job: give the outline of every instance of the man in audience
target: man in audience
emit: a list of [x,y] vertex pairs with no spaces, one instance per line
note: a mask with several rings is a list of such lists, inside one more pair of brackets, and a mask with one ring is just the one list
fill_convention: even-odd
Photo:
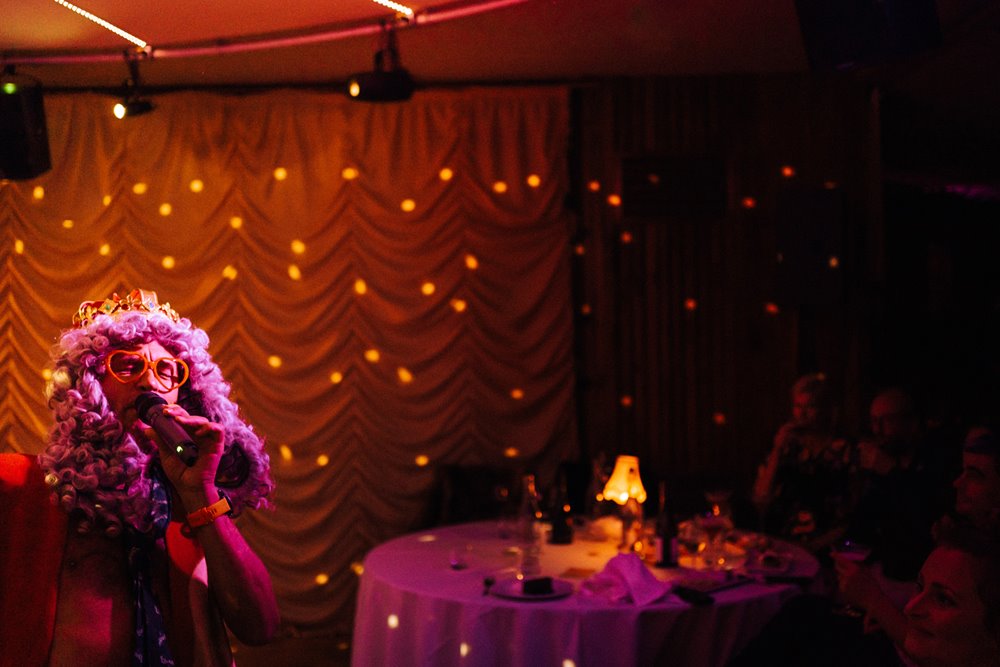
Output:
[[961,475],[953,482],[956,490],[955,514],[966,519],[974,525],[980,527],[994,526],[1000,524],[1000,454],[997,435],[993,430],[985,427],[977,427],[969,431],[963,447]]
[[921,422],[912,397],[901,388],[891,388],[877,394],[870,405],[872,434],[859,443],[860,461],[863,478],[863,491],[847,528],[847,538],[872,547],[872,560],[878,561],[884,574],[892,580],[912,582],[920,566],[933,547],[930,529],[936,519],[948,509],[948,487],[929,470],[924,455],[925,442]]
[[909,393],[900,388],[891,388],[878,393],[871,403],[869,411],[871,432],[871,437],[862,439],[859,444],[862,468],[884,475],[897,468],[909,468],[915,461],[923,439],[923,428],[912,398]]

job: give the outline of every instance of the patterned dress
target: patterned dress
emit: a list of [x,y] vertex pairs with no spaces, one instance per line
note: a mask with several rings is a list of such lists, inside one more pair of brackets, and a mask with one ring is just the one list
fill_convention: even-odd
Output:
[[856,448],[846,440],[827,434],[784,428],[785,433],[779,433],[779,445],[775,453],[778,458],[771,487],[770,501],[764,515],[764,529],[769,533],[804,542],[808,542],[845,523],[856,494],[857,459]]

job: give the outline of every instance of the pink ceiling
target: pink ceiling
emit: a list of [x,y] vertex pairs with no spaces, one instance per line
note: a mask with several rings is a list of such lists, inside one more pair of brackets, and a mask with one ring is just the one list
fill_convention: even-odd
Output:
[[[432,20],[445,9],[483,5],[482,0],[455,2],[425,0],[412,6],[430,19],[398,30],[402,61],[418,80],[429,82],[568,79],[607,75],[676,74],[805,70],[806,66],[793,0],[511,0],[510,5],[463,18]],[[271,0],[177,0],[168,3],[149,0],[76,0],[79,5],[148,42],[156,50],[275,34],[303,34],[343,26],[374,25],[393,13],[370,0],[349,0],[275,3]],[[199,85],[277,83],[324,83],[341,80],[352,72],[371,68],[374,38],[370,35],[333,40],[325,43],[235,54],[180,58],[157,57],[142,66],[143,79],[150,85]],[[10,58],[59,53],[102,52],[111,62],[78,64],[17,65],[19,71],[37,76],[48,86],[116,86],[126,77],[126,69],[115,53],[129,46],[126,42],[50,0],[6,0],[0,31],[0,50]]]
[[[805,72],[809,69],[794,0],[420,0],[412,5],[418,16],[398,31],[401,58],[418,83],[569,81],[608,76],[680,75],[743,73]],[[149,42],[153,57],[139,67],[144,85],[151,87],[202,87],[297,84],[340,85],[351,73],[371,69],[378,23],[393,18],[393,12],[369,0],[172,0],[76,0],[79,5]],[[852,73],[890,94],[926,105],[933,115],[948,122],[974,124],[985,132],[1000,133],[1000,86],[995,84],[1000,58],[1000,0],[937,0],[937,11],[945,38],[942,47],[897,62]],[[32,75],[48,87],[107,88],[120,86],[128,74],[122,53],[130,44],[50,0],[4,0],[0,30],[0,63],[15,63],[18,73]],[[365,34],[291,46],[219,54],[233,43],[259,44],[263,37],[327,34],[360,28]],[[206,55],[186,57],[192,47],[209,47]],[[474,10],[460,18],[444,18],[459,10]],[[912,0],[869,0],[887,4]],[[65,62],[65,55],[87,62]],[[64,61],[37,63],[56,56]]]

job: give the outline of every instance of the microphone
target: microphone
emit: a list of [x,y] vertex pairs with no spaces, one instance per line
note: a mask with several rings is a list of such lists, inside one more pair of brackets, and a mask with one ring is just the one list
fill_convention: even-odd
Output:
[[141,420],[152,427],[159,436],[177,455],[186,466],[193,466],[198,456],[198,449],[184,428],[171,417],[163,412],[168,402],[159,395],[153,392],[142,392],[135,402],[135,407]]

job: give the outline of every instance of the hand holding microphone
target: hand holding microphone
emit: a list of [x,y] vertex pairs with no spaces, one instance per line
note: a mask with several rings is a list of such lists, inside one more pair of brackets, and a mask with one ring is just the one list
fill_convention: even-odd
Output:
[[162,396],[153,392],[144,392],[135,400],[135,408],[140,419],[151,427],[161,439],[181,460],[186,466],[190,467],[194,465],[198,456],[198,449],[191,437],[184,428],[175,419],[165,412],[168,403]]

